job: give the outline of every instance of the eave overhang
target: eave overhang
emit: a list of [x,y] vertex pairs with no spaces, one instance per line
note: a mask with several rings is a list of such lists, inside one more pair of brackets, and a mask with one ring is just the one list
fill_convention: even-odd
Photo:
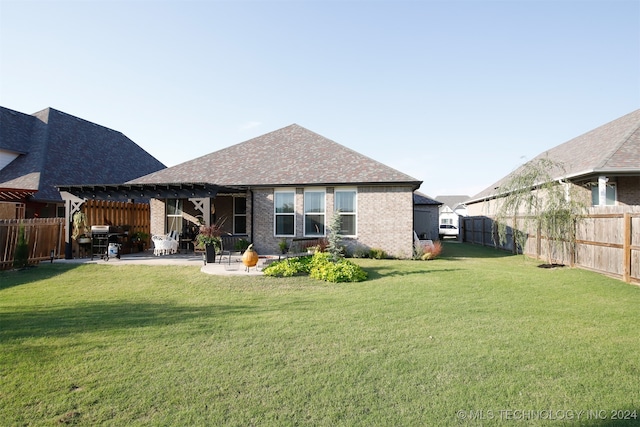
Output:
[[0,201],[5,202],[17,202],[24,203],[39,190],[28,189],[24,189],[8,188],[0,187]]
[[237,188],[223,187],[209,183],[154,183],[152,184],[106,184],[84,185],[67,185],[55,186],[61,192],[67,192],[77,197],[84,199],[114,200],[129,199],[156,199],[179,198],[211,198],[216,196],[220,192],[228,192],[232,193],[245,191],[241,188]]

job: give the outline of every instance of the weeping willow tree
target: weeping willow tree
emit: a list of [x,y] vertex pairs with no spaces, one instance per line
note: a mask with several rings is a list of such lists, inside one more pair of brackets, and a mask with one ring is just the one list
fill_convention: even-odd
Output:
[[497,189],[497,210],[494,223],[494,237],[501,246],[507,243],[510,229],[512,230],[514,242],[523,252],[530,230],[537,230],[544,238],[548,263],[552,265],[554,254],[564,254],[566,249],[572,250],[575,246],[576,236],[576,223],[586,210],[585,196],[577,191],[575,186],[556,177],[564,176],[565,170],[562,164],[546,158],[539,158],[528,162],[515,172],[501,185]]

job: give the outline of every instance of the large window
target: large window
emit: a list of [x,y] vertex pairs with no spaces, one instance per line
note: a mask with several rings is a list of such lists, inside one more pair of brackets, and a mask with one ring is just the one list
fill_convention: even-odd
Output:
[[325,232],[325,191],[321,190],[307,190],[304,194],[304,232],[305,236],[324,236]]
[[275,236],[295,236],[295,191],[274,191]]
[[335,212],[341,216],[341,227],[340,234],[347,236],[355,236],[357,232],[356,226],[357,206],[357,191],[354,189],[336,189],[334,193],[335,203]]
[[246,223],[246,196],[235,196],[233,199],[233,234],[247,234]]
[[[616,185],[613,183],[610,184],[608,182],[606,185],[606,201],[602,205],[612,206],[616,204]],[[592,205],[596,206],[600,205],[600,200],[599,189],[598,185],[591,186],[592,196]]]
[[166,226],[167,233],[174,231],[178,233],[182,233],[183,206],[183,201],[180,199],[167,199],[166,204],[167,221]]

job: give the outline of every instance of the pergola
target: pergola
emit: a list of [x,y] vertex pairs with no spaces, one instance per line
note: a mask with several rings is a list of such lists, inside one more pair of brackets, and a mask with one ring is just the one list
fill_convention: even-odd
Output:
[[84,185],[64,185],[56,186],[65,202],[65,222],[66,226],[65,239],[65,256],[71,257],[71,233],[70,224],[74,214],[79,211],[83,203],[90,199],[122,201],[144,199],[142,200],[157,199],[187,199],[193,203],[196,209],[202,212],[205,225],[210,225],[211,199],[221,192],[237,192],[246,191],[246,188],[221,186],[210,183],[164,183],[142,184],[106,184]]

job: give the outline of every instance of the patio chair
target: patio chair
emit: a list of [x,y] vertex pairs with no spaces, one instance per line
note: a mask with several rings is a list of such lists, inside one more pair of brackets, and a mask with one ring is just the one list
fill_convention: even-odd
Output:
[[177,232],[173,231],[166,235],[153,235],[151,238],[154,245],[154,255],[156,256],[172,254],[177,253],[178,249],[179,242],[176,236]]
[[232,263],[231,262],[231,257],[234,252],[241,254],[243,251],[236,249],[236,246],[240,240],[246,240],[248,236],[240,235],[230,235],[222,235],[220,239],[221,240],[220,249],[218,253],[219,257],[219,264],[221,263],[223,256],[227,257],[228,264]]

